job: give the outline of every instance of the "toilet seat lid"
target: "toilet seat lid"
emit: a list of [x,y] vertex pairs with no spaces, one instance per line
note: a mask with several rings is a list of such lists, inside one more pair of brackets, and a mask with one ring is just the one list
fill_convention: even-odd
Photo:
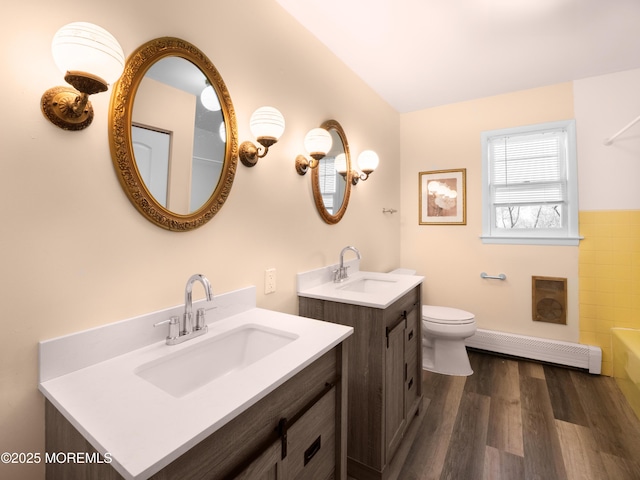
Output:
[[435,323],[448,324],[466,324],[474,322],[475,318],[474,314],[466,311],[454,308],[429,305],[422,305],[422,320]]

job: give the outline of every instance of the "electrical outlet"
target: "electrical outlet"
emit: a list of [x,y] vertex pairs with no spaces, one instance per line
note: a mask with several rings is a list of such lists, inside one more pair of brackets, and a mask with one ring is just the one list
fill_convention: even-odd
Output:
[[265,294],[275,293],[276,289],[276,268],[271,268],[266,270],[265,271]]

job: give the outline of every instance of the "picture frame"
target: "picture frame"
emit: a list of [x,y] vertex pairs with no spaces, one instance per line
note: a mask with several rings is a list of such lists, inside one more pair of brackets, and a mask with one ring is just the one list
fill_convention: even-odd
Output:
[[419,172],[419,225],[466,225],[466,169],[451,169]]

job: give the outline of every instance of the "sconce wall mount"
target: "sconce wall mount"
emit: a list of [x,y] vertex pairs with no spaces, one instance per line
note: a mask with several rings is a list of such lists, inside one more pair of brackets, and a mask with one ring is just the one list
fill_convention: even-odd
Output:
[[270,147],[278,141],[276,139],[265,137],[260,137],[255,140],[263,147],[261,153],[260,150],[256,145],[249,141],[245,141],[240,145],[239,152],[239,157],[242,163],[247,167],[252,167],[256,165],[258,160],[266,156]]
[[307,159],[304,155],[297,155],[295,160],[295,164],[296,172],[300,175],[304,175],[309,171],[307,170],[315,168],[318,166],[319,162],[326,155],[319,153],[317,154],[309,154],[312,158],[311,160]]
[[81,130],[89,126],[93,122],[94,112],[91,103],[87,94],[80,94],[74,89],[67,87],[54,87],[47,90],[43,95],[41,101],[41,109],[46,118],[55,125],[66,130]]

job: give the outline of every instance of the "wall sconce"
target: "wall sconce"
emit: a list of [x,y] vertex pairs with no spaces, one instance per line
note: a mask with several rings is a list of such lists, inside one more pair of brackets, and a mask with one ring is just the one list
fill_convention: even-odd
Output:
[[297,155],[295,162],[295,166],[296,170],[299,175],[305,175],[309,168],[315,168],[319,165],[319,161],[331,150],[333,142],[331,135],[326,129],[320,128],[314,128],[307,133],[304,140],[304,145],[306,150],[311,158],[311,160],[307,159],[304,155]]
[[99,26],[84,22],[75,22],[64,26],[57,31],[52,42],[52,55],[57,66],[65,75],[65,81],[75,88],[64,86],[50,88],[41,97],[41,108],[44,116],[57,126],[66,130],[82,130],[91,124],[94,113],[89,99],[89,95],[107,91],[108,87],[120,77],[124,69],[124,52],[115,38],[108,32]]
[[379,157],[373,150],[366,150],[361,152],[357,160],[358,167],[362,174],[354,170],[347,172],[346,159],[343,153],[336,157],[335,167],[338,173],[340,173],[346,180],[349,175],[352,185],[356,185],[359,180],[366,181],[371,173],[376,169],[379,163]]
[[371,173],[378,167],[379,163],[379,158],[376,152],[372,150],[365,150],[359,154],[357,161],[358,167],[362,173],[353,177],[352,180],[353,185],[357,184],[359,180],[366,181]]
[[270,147],[277,142],[283,133],[285,128],[285,120],[281,113],[274,107],[265,106],[257,109],[252,115],[250,119],[250,131],[257,141],[263,148],[262,153],[252,142],[246,141],[240,145],[239,153],[239,157],[242,163],[247,167],[253,167],[257,163],[258,159],[266,156]]

